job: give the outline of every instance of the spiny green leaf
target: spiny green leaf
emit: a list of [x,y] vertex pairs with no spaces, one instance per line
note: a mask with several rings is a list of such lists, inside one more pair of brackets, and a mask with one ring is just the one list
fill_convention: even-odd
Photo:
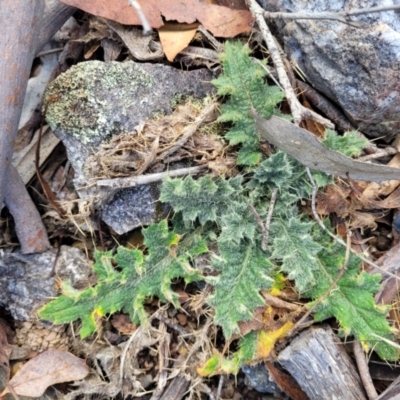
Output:
[[230,95],[229,99],[222,105],[220,121],[226,121],[233,122],[234,126],[226,136],[232,145],[243,144],[239,152],[237,161],[239,165],[255,165],[259,163],[261,159],[261,153],[259,150],[259,143],[258,134],[255,128],[254,122],[249,114],[249,110],[253,108],[263,117],[268,118],[275,112],[276,105],[283,99],[283,95],[279,88],[275,86],[270,87],[263,82],[266,75],[265,69],[259,64],[251,60],[249,56],[250,51],[248,47],[242,45],[238,42],[226,42],[226,53],[222,55],[221,60],[224,74],[211,82],[217,87],[219,95]]
[[183,179],[168,179],[164,180],[161,191],[160,200],[171,204],[176,212],[181,212],[185,221],[194,222],[197,218],[202,225],[209,221],[216,222],[223,215],[242,207],[241,200],[241,188],[242,177],[240,176],[226,180],[222,178],[212,179],[208,176],[201,177],[200,179],[196,180],[189,176]]
[[[96,252],[95,256],[96,260],[94,269],[98,274],[98,281],[96,285],[80,292],[65,290],[63,295],[44,306],[39,313],[41,318],[51,320],[57,324],[70,322],[78,319],[82,320],[81,336],[85,337],[93,333],[97,326],[97,320],[106,314],[122,310],[130,315],[133,323],[144,322],[147,316],[144,306],[145,299],[156,295],[163,301],[169,301],[178,306],[178,297],[171,289],[171,281],[181,276],[188,282],[201,279],[201,273],[191,267],[190,261],[193,257],[208,251],[204,241],[194,233],[187,236],[182,242],[176,233],[169,231],[165,220],[144,230],[144,242],[148,250],[146,255],[136,249],[131,250],[123,247],[119,247],[116,254]],[[118,264],[120,271],[115,270],[112,264],[112,259]]]
[[281,190],[290,188],[291,182],[294,173],[293,168],[293,163],[291,163],[288,156],[282,152],[277,152],[265,160],[252,171],[253,175],[247,186],[249,189],[262,188],[274,189],[276,188]]
[[[374,294],[379,290],[381,277],[377,275],[371,275],[364,272],[359,273],[360,260],[355,256],[351,254],[346,271],[335,287],[321,303],[316,306],[314,317],[318,322],[334,316],[339,322],[342,330],[346,336],[353,335],[360,341],[365,349],[374,349],[382,359],[393,361],[399,359],[399,350],[383,341],[379,341],[376,335],[392,341],[394,337],[387,320],[385,316],[388,311],[388,307],[375,305],[374,300]],[[330,243],[328,238],[324,238],[325,248],[318,255],[319,269],[315,271],[316,285],[304,293],[304,297],[310,297],[316,300],[326,292],[339,273],[344,263],[345,249],[336,243]]]
[[212,266],[221,273],[216,277],[208,277],[209,281],[215,286],[215,293],[208,299],[209,304],[215,308],[215,323],[222,326],[225,338],[230,338],[233,334],[239,332],[238,322],[247,320],[252,318],[253,311],[258,307],[264,304],[264,299],[260,294],[260,290],[271,287],[273,283],[271,276],[272,264],[257,244],[248,241],[245,241],[233,247],[222,243],[219,247],[219,254],[212,257]]
[[292,217],[288,220],[277,218],[271,224],[271,231],[274,237],[273,242],[272,259],[281,261],[281,270],[288,274],[289,279],[294,280],[298,289],[302,291],[315,284],[315,273],[319,266],[318,262],[317,255],[322,249],[321,245],[314,241],[310,233],[313,224],[309,222],[303,222],[297,218]]

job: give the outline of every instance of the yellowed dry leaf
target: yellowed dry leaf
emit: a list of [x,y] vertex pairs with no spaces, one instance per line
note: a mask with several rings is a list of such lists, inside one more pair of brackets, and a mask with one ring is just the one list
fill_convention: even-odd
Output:
[[199,23],[188,24],[168,22],[158,30],[159,35],[162,46],[165,54],[168,60],[172,62],[177,54],[188,46],[191,41],[195,35],[198,27]]
[[57,383],[80,380],[86,377],[89,373],[89,369],[84,360],[77,357],[68,352],[61,351],[56,349],[49,349],[30,360],[18,371],[10,381],[8,385],[12,389],[6,388],[0,397],[12,391],[18,395],[33,397],[41,397],[48,387]]

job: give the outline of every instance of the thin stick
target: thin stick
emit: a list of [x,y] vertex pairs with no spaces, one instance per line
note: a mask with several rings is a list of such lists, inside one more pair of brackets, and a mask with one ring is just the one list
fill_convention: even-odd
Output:
[[264,251],[267,249],[268,241],[269,239],[270,225],[274,209],[277,197],[278,190],[277,188],[273,190],[271,197],[270,204],[265,224],[265,229],[266,233],[263,237],[262,243],[261,246]]
[[206,37],[209,42],[214,48],[218,53],[220,53],[224,52],[225,48],[224,44],[220,43],[216,38],[209,33],[203,25],[198,25],[200,26],[196,29],[200,32]]
[[371,376],[369,372],[368,366],[366,361],[364,352],[359,341],[355,340],[353,344],[353,351],[360,377],[362,381],[367,395],[370,400],[374,400],[378,398],[378,395],[373,383]]
[[287,335],[288,337],[292,335],[302,324],[311,314],[314,310],[326,297],[330,295],[331,291],[335,288],[339,281],[343,276],[347,269],[350,255],[351,247],[351,236],[350,231],[347,235],[345,259],[343,265],[340,270],[339,273],[335,279],[331,284],[327,290],[315,301],[313,305],[292,328]]
[[221,396],[222,389],[224,381],[224,375],[221,375],[219,381],[218,387],[217,390],[216,399],[219,400]]
[[[265,241],[265,238],[267,238],[266,240],[268,241],[268,233],[262,221],[260,216],[255,208],[252,204],[249,204],[248,207],[249,209],[252,213],[256,220],[256,221],[260,228],[263,236],[262,243],[266,242]],[[267,247],[263,248],[263,247],[262,248],[265,252],[266,248]]]
[[301,310],[302,306],[295,304],[287,302],[283,300],[268,293],[264,290],[261,293],[265,300],[267,304],[272,306],[276,308],[281,308],[286,309],[297,312]]
[[[312,196],[312,204],[311,202],[313,216],[322,229],[333,239],[338,243],[346,247],[346,243],[340,238],[328,230],[320,218],[316,210],[316,196],[318,188],[311,174],[310,169],[306,166],[306,171],[309,178],[313,187]],[[381,273],[392,277],[396,279],[396,280],[400,280],[400,277],[388,271],[387,271],[380,267],[375,263],[369,260],[365,257],[352,249],[350,249],[351,252],[364,262],[380,271]]]
[[143,175],[123,178],[108,179],[102,180],[98,180],[96,183],[98,187],[113,189],[118,189],[136,186],[160,181],[167,177],[176,177],[186,175],[195,175],[205,171],[206,167],[204,166],[197,166],[195,167],[191,167],[157,173]]
[[264,11],[263,14],[264,18],[273,19],[296,20],[302,20],[306,19],[311,20],[333,20],[341,22],[350,25],[354,27],[360,27],[364,24],[362,22],[349,20],[349,17],[353,16],[358,15],[388,11],[396,11],[400,10],[400,5],[393,5],[389,6],[380,6],[363,9],[355,9],[350,11],[332,12],[327,11],[321,12],[311,12],[303,11],[290,13],[284,12],[270,12]]
[[398,150],[394,147],[389,146],[382,150],[379,150],[378,152],[357,158],[357,161],[361,161],[364,162],[377,159],[388,156],[389,155],[394,155],[398,153]]
[[143,327],[138,327],[136,331],[132,334],[125,346],[121,357],[120,367],[120,371],[119,384],[121,388],[123,387],[124,367],[128,351],[133,341],[136,337],[139,332],[139,331],[143,330]]
[[267,25],[263,16],[264,10],[257,4],[256,0],[246,0],[250,10],[252,13],[259,27],[264,40],[265,41],[276,69],[280,83],[284,89],[285,96],[289,104],[295,125],[299,126],[300,122],[304,119],[311,119],[333,130],[334,125],[329,121],[313,111],[301,106],[291,85],[278,49],[274,38]]
[[137,1],[138,0],[128,0],[128,3],[133,7],[134,7],[138,15],[143,27],[143,35],[145,36],[149,35],[153,32],[151,27],[145,15],[144,14],[142,9],[140,5]]

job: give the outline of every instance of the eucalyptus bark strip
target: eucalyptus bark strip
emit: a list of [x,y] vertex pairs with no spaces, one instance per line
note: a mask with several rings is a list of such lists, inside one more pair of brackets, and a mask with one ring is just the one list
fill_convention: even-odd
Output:
[[12,160],[13,150],[28,81],[31,71],[32,62],[34,58],[44,10],[44,0],[2,0],[0,18],[0,24],[2,31],[0,38],[0,48],[2,56],[0,63],[0,107],[1,111],[0,118],[0,204],[4,198],[7,179],[7,170]]
[[27,191],[24,183],[18,172],[14,166],[10,165],[7,171],[8,177],[5,193],[5,203],[13,217],[15,222],[15,227],[18,238],[20,242],[22,254],[26,254],[43,252],[49,249],[50,245],[47,233],[39,213]]

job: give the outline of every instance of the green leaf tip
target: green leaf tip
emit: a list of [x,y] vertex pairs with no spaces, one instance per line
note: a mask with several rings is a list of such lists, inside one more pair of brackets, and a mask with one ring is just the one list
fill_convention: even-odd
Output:
[[250,49],[239,42],[227,42],[225,46],[226,52],[221,56],[223,74],[212,82],[217,88],[219,95],[229,95],[228,99],[221,107],[220,121],[234,122],[233,126],[226,136],[232,145],[241,144],[237,161],[238,165],[257,165],[261,160],[261,153],[259,147],[259,137],[253,119],[249,114],[249,110],[253,108],[257,110],[257,113],[265,118],[269,118],[273,113],[277,113],[276,107],[283,100],[283,94],[277,86],[269,86],[264,82],[267,73],[264,67],[249,57]]

